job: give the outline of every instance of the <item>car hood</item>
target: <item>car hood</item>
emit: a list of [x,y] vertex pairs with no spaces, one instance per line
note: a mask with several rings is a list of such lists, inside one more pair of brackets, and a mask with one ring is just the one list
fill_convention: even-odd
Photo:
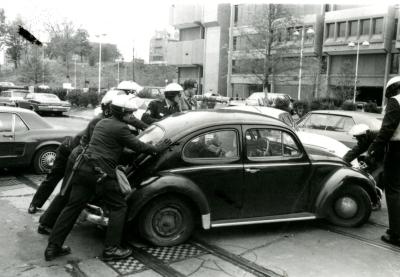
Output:
[[322,135],[311,133],[309,132],[299,131],[297,132],[296,132],[300,140],[303,144],[303,145],[321,148],[322,149],[335,155],[342,158],[342,157],[351,149],[342,143],[332,138]]
[[350,166],[350,165],[341,158],[329,153],[319,149],[318,151],[314,151],[307,148],[307,151],[309,155],[310,160],[313,162],[325,162],[341,164],[343,165]]

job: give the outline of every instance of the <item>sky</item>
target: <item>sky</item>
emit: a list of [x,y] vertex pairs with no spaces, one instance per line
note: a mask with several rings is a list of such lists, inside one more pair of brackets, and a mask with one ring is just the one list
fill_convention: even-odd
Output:
[[[97,42],[100,40],[94,36],[97,34],[107,34],[102,38],[102,42],[116,44],[125,60],[132,61],[132,49],[135,48],[135,58],[141,58],[148,62],[149,54],[149,45],[150,39],[154,34],[155,30],[161,30],[165,29],[172,33],[174,29],[169,22],[170,5],[175,4],[192,4],[197,2],[192,0],[115,0],[38,0],[1,0],[0,7],[5,10],[6,20],[14,20],[18,15],[26,21],[30,31],[41,40],[47,41],[44,30],[44,24],[55,22],[61,23],[64,20],[72,22],[76,28],[83,28],[87,30],[91,36],[90,41]],[[264,3],[268,0],[247,0],[237,1],[231,0],[233,4],[248,2],[253,3]],[[335,0],[333,3],[360,4],[360,1],[354,0]],[[317,4],[322,3],[322,0],[304,0],[301,4]],[[229,1],[213,0],[202,0],[201,3],[208,4],[213,4]],[[298,1],[292,0],[278,0],[272,2],[295,3]],[[376,0],[363,0],[362,4],[376,4]],[[395,3],[394,0],[380,0],[381,4]]]
[[107,34],[102,38],[102,42],[116,44],[125,60],[132,60],[132,49],[135,48],[135,58],[142,58],[148,61],[150,39],[154,34],[155,30],[161,30],[166,29],[172,33],[175,29],[169,25],[169,8],[172,2],[168,1],[159,1],[149,0],[145,1],[119,0],[106,1],[78,0],[59,1],[49,0],[1,0],[0,5],[5,11],[6,21],[10,21],[19,16],[27,22],[28,29],[40,40],[46,41],[48,39],[45,34],[45,24],[54,22],[71,21],[76,28],[84,28],[89,32],[91,41],[98,42],[99,38],[95,37],[96,34]]

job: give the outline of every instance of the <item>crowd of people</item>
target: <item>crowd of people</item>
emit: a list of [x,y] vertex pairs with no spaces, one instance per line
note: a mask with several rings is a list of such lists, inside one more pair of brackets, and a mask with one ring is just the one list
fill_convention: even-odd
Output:
[[[127,204],[117,180],[115,170],[126,146],[137,154],[142,153],[155,154],[165,150],[171,144],[170,140],[165,140],[156,145],[142,143],[132,132],[129,125],[141,130],[145,129],[151,124],[177,112],[197,109],[196,81],[186,80],[182,86],[176,83],[169,84],[165,87],[164,98],[153,100],[149,105],[141,119],[135,118],[132,113],[138,108],[128,99],[133,96],[128,93],[120,95],[106,95],[101,102],[102,113],[91,120],[86,128],[75,136],[66,138],[57,150],[57,155],[52,169],[40,186],[34,196],[28,209],[28,213],[36,213],[43,205],[49,197],[62,178],[61,191],[53,200],[48,208],[40,217],[38,229],[38,233],[49,235],[48,243],[44,255],[47,262],[60,256],[70,254],[71,249],[63,244],[72,229],[79,215],[89,201],[95,197],[101,197],[110,211],[103,255],[103,259],[108,260],[123,259],[131,254],[131,250],[121,246],[122,235],[124,227]],[[397,163],[400,159],[400,77],[395,77],[389,81],[386,87],[386,95],[388,101],[381,129],[374,133],[364,126],[357,126],[352,134],[358,139],[358,145],[347,153],[344,159],[350,161],[357,157],[363,152],[367,151],[366,161],[371,164],[383,159],[384,169],[384,185],[389,217],[389,229],[381,238],[386,242],[400,246],[400,172],[397,168]],[[210,145],[214,146],[219,144],[215,143]]]

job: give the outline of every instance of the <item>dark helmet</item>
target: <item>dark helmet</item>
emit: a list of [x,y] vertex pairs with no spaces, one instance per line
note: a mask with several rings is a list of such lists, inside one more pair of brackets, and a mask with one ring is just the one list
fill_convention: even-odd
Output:
[[121,120],[122,120],[123,116],[127,114],[131,114],[135,111],[137,110],[137,106],[131,101],[130,100],[131,96],[130,98],[128,95],[118,95],[113,98],[111,105],[111,113],[117,118]]
[[171,101],[173,101],[176,96],[180,94],[183,90],[182,86],[176,83],[171,83],[166,86],[164,92],[165,98],[166,98]]
[[183,84],[183,89],[185,90],[193,88],[195,88],[197,82],[195,80],[191,79],[187,80],[185,80]]
[[389,98],[397,95],[400,88],[400,76],[396,76],[396,77],[391,78],[388,82],[386,86],[386,88],[385,97]]

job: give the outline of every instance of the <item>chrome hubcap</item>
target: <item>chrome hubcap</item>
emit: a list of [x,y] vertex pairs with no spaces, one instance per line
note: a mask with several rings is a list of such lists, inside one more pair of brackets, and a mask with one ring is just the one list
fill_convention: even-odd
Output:
[[52,167],[54,163],[54,161],[56,157],[56,153],[54,152],[44,152],[40,159],[40,168],[41,168],[45,171],[49,171]]
[[183,220],[182,216],[179,210],[175,208],[171,207],[165,207],[158,211],[156,215],[154,216],[153,221],[153,225],[154,229],[160,236],[169,237],[177,234],[182,226]]
[[338,199],[335,204],[335,210],[338,216],[342,218],[351,218],[355,216],[358,210],[358,206],[356,201],[352,198],[347,196]]

